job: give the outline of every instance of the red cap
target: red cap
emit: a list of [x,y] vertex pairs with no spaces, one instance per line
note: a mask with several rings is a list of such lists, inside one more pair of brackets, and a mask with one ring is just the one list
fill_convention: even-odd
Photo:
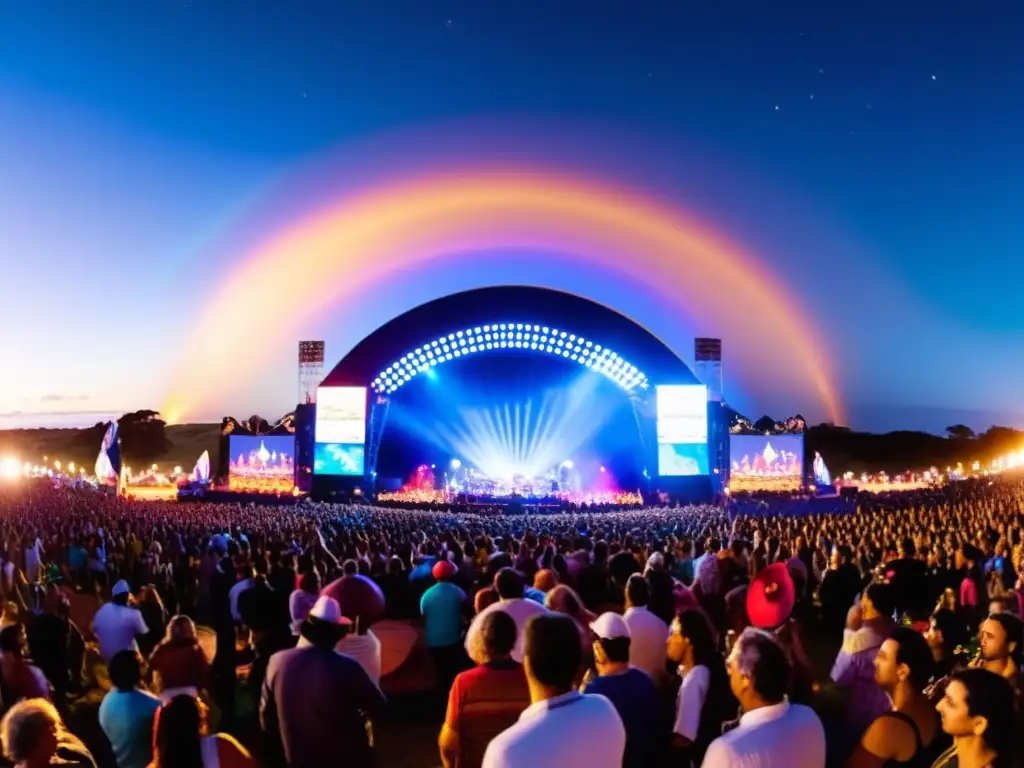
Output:
[[437,581],[447,580],[453,578],[457,573],[457,569],[451,561],[443,560],[439,560],[434,565],[432,569],[433,578]]
[[748,618],[753,626],[763,629],[772,629],[781,625],[789,618],[795,604],[795,590],[793,582],[786,565],[782,563],[774,563],[761,570],[751,582],[747,595],[746,605]]

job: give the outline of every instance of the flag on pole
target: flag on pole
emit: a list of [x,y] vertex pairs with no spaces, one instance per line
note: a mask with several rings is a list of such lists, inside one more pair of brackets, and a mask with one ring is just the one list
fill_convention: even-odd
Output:
[[120,451],[120,443],[118,435],[118,428],[116,422],[111,422],[106,430],[95,465],[95,473],[99,483],[117,485],[122,474],[122,465]]
[[192,474],[192,482],[201,483],[205,484],[209,481],[210,473],[210,460],[208,451],[206,449],[198,459]]

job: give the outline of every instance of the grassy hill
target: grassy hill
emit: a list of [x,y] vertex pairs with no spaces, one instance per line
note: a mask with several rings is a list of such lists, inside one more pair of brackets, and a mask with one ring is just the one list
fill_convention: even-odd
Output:
[[[94,464],[99,447],[98,441],[95,445],[82,445],[81,437],[84,430],[72,429],[22,429],[0,431],[0,458],[12,455],[23,461],[41,463],[45,455],[51,463],[56,459],[66,466],[68,462],[91,469]],[[166,427],[166,433],[172,447],[163,455],[147,461],[168,468],[181,465],[187,472],[191,469],[204,449],[210,451],[211,463],[216,465],[221,424],[186,424]],[[136,467],[139,459],[126,453],[124,459],[128,466]]]

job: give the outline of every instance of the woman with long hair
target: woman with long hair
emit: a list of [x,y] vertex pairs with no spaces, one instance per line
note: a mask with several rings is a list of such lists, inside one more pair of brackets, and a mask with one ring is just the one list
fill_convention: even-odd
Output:
[[168,624],[165,636],[150,657],[149,666],[154,678],[155,687],[165,698],[172,697],[177,693],[190,693],[194,695],[203,690],[209,691],[212,685],[212,672],[210,663],[199,643],[196,627],[191,618],[182,614],[172,618]]
[[672,623],[666,649],[669,659],[678,665],[681,683],[678,693],[672,740],[673,750],[685,754],[688,760],[684,765],[700,765],[709,744],[721,734],[722,723],[735,717],[739,705],[731,692],[723,658],[717,647],[711,626],[703,613],[696,610],[683,610]]
[[207,734],[207,708],[195,697],[185,694],[176,696],[158,710],[154,727],[153,760],[148,768],[255,768],[257,764],[246,750],[232,736],[225,734]]
[[586,609],[578,594],[570,586],[560,583],[548,592],[545,599],[545,606],[548,610],[567,615],[574,620],[580,633],[581,645],[585,659],[589,660],[592,650],[591,636],[589,627],[596,617],[593,613]]

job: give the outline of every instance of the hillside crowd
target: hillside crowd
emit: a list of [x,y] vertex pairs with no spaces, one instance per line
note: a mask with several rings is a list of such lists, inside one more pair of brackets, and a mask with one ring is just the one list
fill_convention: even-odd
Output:
[[[415,627],[429,681],[422,705],[438,716],[437,748],[416,757],[416,765],[511,767],[578,766],[936,766],[1015,766],[1024,753],[1021,725],[1024,583],[1024,483],[964,481],[929,491],[812,504],[752,499],[723,506],[658,507],[533,515],[448,508],[417,510],[303,502],[293,506],[147,502],[26,483],[0,490],[0,709],[4,759],[25,768],[57,764],[121,768],[221,766],[371,766],[380,751],[376,726],[408,691],[389,692],[385,625]],[[88,624],[75,622],[69,605],[84,600],[98,608]],[[104,690],[98,709],[87,706],[89,690]]]

